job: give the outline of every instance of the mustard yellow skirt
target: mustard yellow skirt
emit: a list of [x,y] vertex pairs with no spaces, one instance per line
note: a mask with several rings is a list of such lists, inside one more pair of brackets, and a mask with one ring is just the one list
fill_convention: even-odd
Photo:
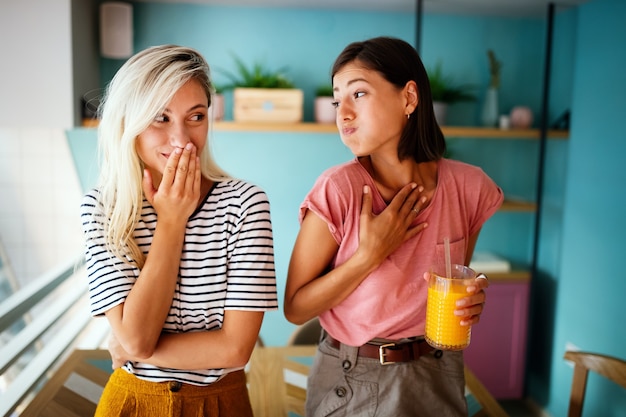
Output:
[[159,417],[163,416],[174,417],[254,417],[247,390],[245,374],[243,370],[237,371],[224,376],[217,382],[207,386],[199,386],[171,381],[167,382],[151,382],[142,380],[120,368],[114,371],[106,385],[96,410],[95,417]]

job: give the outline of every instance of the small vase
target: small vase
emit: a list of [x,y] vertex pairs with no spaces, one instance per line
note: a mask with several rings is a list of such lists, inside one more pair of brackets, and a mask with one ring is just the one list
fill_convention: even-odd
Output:
[[447,103],[437,101],[433,101],[433,108],[435,115],[436,120],[439,126],[443,126],[446,125],[447,109],[448,106]]
[[333,105],[334,99],[333,97],[321,96],[317,96],[314,101],[314,118],[317,123],[321,123],[328,124],[336,122],[336,109]]
[[211,110],[210,113],[213,121],[222,121],[224,118],[225,109],[224,96],[221,94],[216,94],[212,96]]
[[511,126],[515,128],[526,129],[532,126],[533,119],[533,115],[531,109],[527,107],[523,106],[515,106],[511,111],[510,116]]
[[482,120],[483,126],[488,127],[494,127],[497,125],[499,116],[498,99],[498,92],[497,88],[493,87],[489,87],[486,93],[482,111]]

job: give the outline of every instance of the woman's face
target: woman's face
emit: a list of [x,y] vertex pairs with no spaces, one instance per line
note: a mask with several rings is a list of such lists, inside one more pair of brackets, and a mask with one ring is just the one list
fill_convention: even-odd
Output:
[[208,99],[204,90],[199,82],[192,79],[183,85],[174,95],[161,114],[157,116],[146,130],[139,135],[136,141],[136,150],[145,167],[150,170],[155,188],[160,183],[167,160],[176,148],[184,148],[187,143],[191,142],[197,149],[197,154],[200,154],[206,143],[208,132]]
[[334,96],[337,107],[337,116],[336,121],[342,140],[355,156],[364,156],[387,151],[397,155],[398,145],[402,131],[406,123],[407,106],[406,88],[400,89],[386,80],[378,71],[367,69],[355,62],[347,64],[336,73],[333,78]]

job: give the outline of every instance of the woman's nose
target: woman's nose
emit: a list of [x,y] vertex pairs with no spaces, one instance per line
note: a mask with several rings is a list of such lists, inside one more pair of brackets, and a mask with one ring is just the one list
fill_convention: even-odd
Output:
[[337,107],[337,120],[350,120],[354,117],[354,113],[352,108],[349,104],[343,103]]
[[169,137],[170,145],[175,147],[184,148],[186,144],[190,142],[190,137],[184,124],[173,124],[170,128],[169,133]]

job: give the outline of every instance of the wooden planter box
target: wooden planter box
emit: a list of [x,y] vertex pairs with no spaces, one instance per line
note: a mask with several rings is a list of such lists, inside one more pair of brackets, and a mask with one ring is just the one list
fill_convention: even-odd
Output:
[[235,88],[233,92],[234,104],[234,120],[240,122],[301,122],[303,115],[303,91],[299,89],[274,89],[252,88]]

